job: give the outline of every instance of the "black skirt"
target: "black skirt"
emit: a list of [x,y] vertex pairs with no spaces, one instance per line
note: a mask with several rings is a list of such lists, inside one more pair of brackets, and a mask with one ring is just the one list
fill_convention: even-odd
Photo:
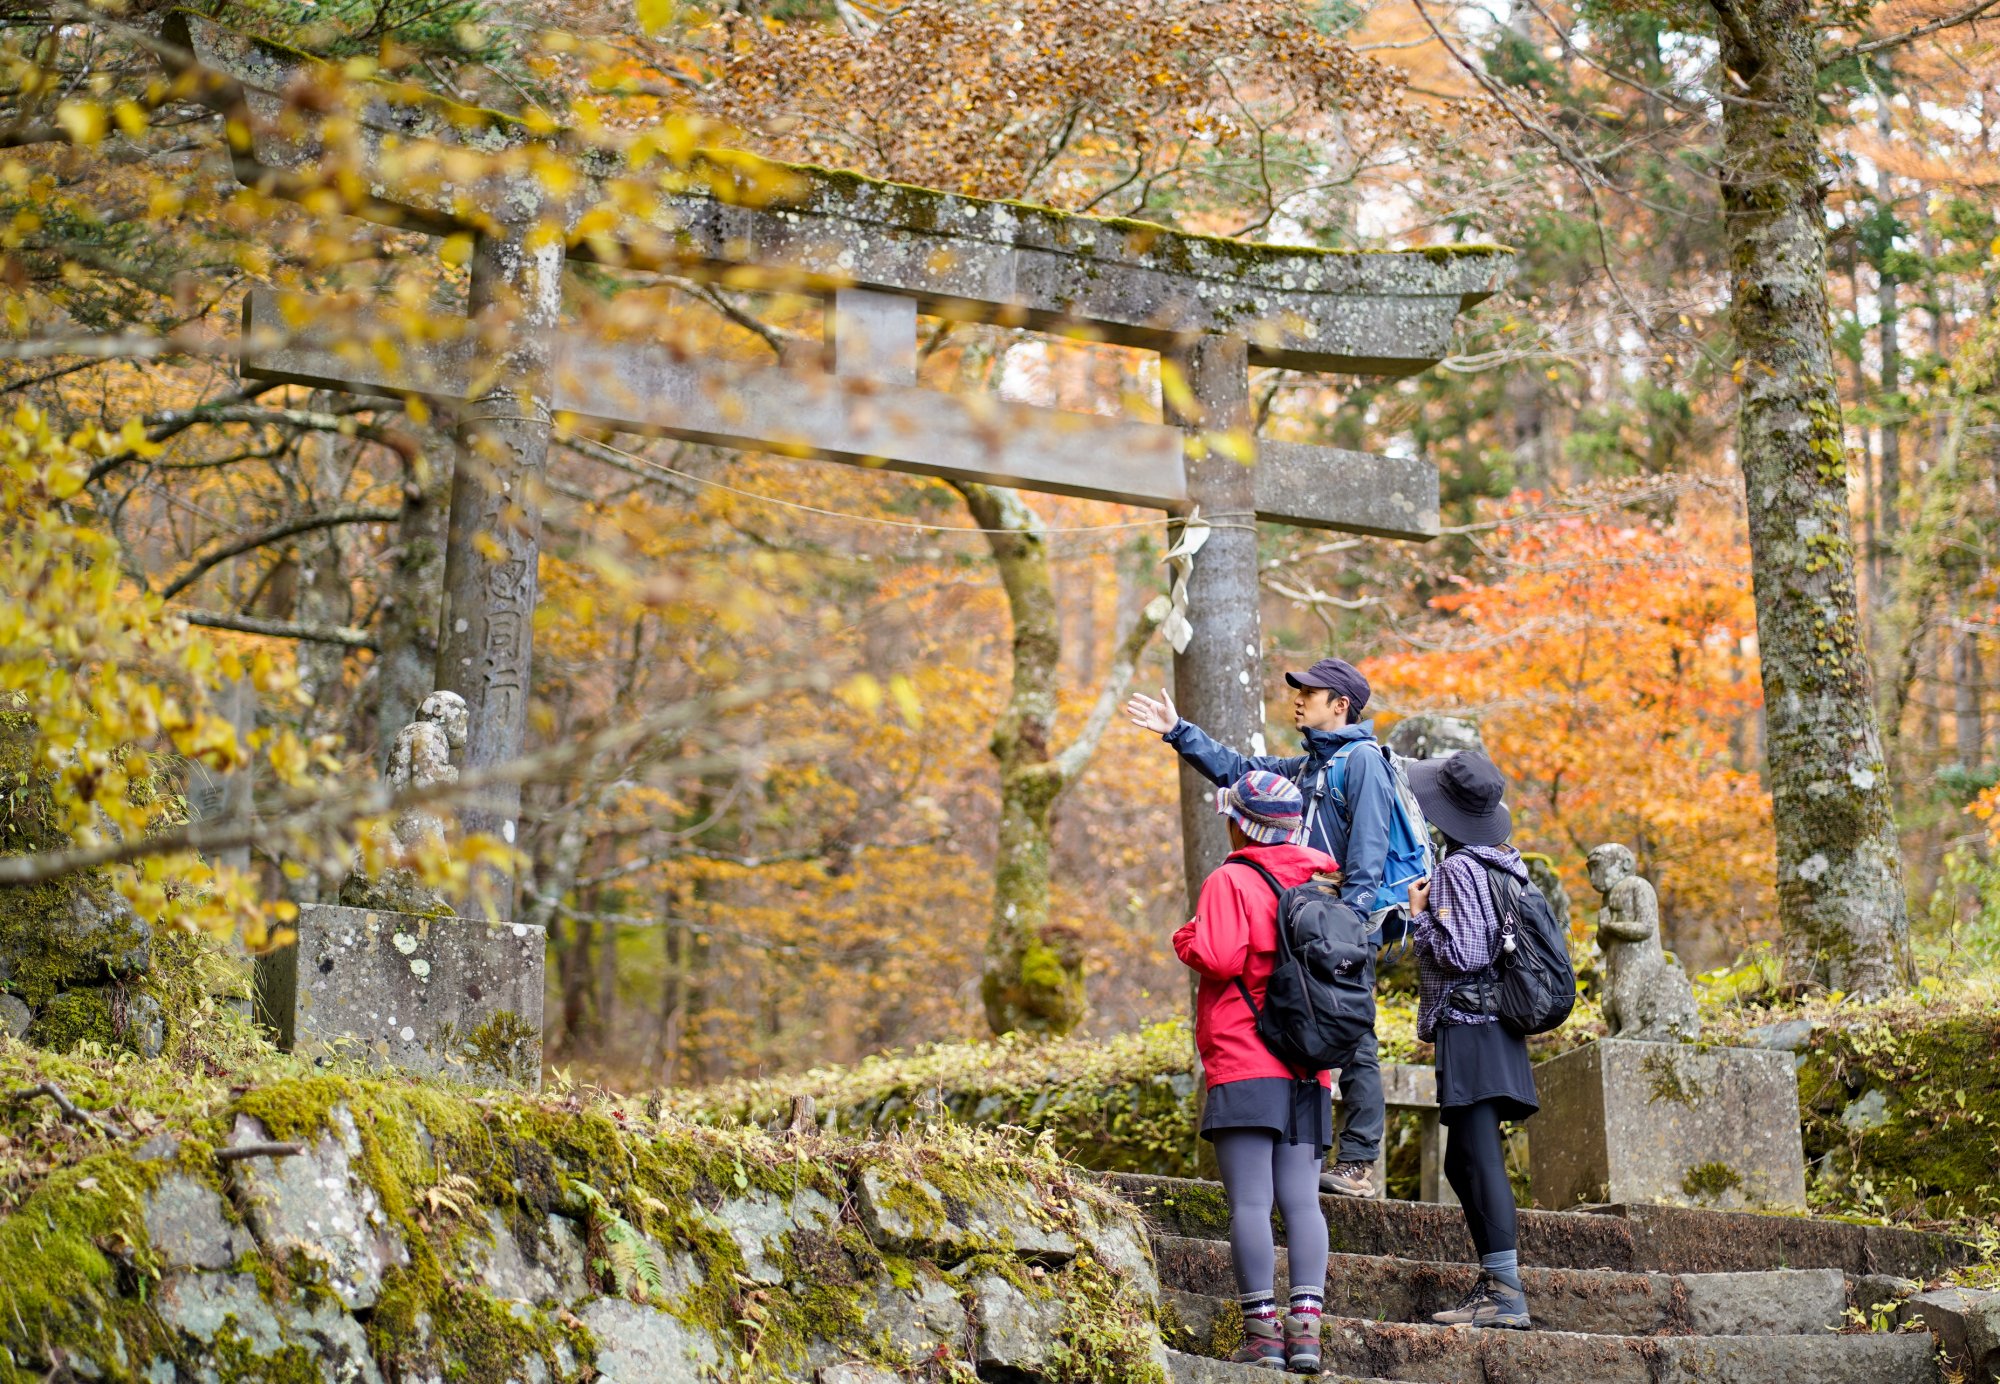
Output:
[[1259,1129],[1272,1131],[1282,1142],[1311,1143],[1322,1158],[1333,1143],[1330,1089],[1314,1081],[1307,1084],[1284,1078],[1252,1078],[1211,1085],[1206,1090],[1200,1133],[1212,1141],[1214,1131],[1232,1129]]
[[1487,1100],[1498,1100],[1502,1120],[1523,1120],[1540,1109],[1525,1042],[1496,1023],[1478,1024],[1439,1024],[1434,1034],[1437,1087],[1441,1125],[1452,1125],[1454,1111]]

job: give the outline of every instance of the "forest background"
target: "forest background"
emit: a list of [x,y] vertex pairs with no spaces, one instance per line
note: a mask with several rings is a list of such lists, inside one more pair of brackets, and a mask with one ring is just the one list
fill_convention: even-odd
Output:
[[[1280,671],[1335,651],[1369,673],[1378,725],[1421,710],[1473,717],[1512,784],[1520,844],[1550,855],[1584,904],[1583,853],[1624,840],[1659,887],[1666,942],[1694,967],[1775,985],[1774,854],[1742,487],[1731,446],[1743,368],[1725,316],[1731,288],[1716,173],[1727,84],[1697,17],[1627,5],[1016,0],[695,5],[227,4],[209,8],[228,22],[486,105],[579,109],[633,129],[678,110],[746,149],[918,184],[1234,236],[1353,249],[1491,239],[1520,250],[1512,286],[1467,317],[1453,358],[1408,382],[1254,374],[1257,425],[1266,434],[1432,458],[1441,470],[1447,532],[1430,546],[1267,527],[1261,535],[1271,745],[1290,744]],[[1017,621],[982,527],[1034,525],[1053,581],[1051,681],[1065,738],[1126,672],[1120,654],[1163,580],[1157,515],[1047,496],[1001,511],[939,482],[680,444],[566,434],[552,450],[531,736],[553,745],[770,674],[817,670],[834,692],[774,691],[715,732],[743,753],[732,766],[658,779],[649,745],[583,759],[528,787],[517,914],[550,928],[549,1061],[622,1087],[756,1075],[986,1030],[979,994],[1001,801],[991,740],[1009,705]],[[17,82],[0,159],[7,339],[0,366],[19,456],[80,428],[105,436],[58,509],[105,543],[121,584],[106,599],[164,601],[163,638],[189,666],[236,658],[235,720],[260,738],[259,781],[370,778],[431,682],[445,491],[424,417],[377,400],[242,385],[225,352],[246,288],[259,282],[447,296],[463,283],[463,246],[236,198],[211,112],[195,101],[148,100],[147,16],[2,5],[12,73],[76,73],[71,91]],[[1973,16],[1905,43],[1856,44],[1827,70],[1818,103],[1857,566],[1921,965],[1933,973],[2000,963],[2000,900],[1992,863],[1996,466],[1992,413],[1966,413],[2000,286],[2000,74],[1992,19]],[[1052,838],[1053,927],[1086,964],[1090,1030],[1111,1033],[1181,1012],[1186,986],[1164,940],[1184,911],[1173,757],[1150,736],[1113,726],[1057,809]],[[1162,380],[1144,354],[925,320],[923,376],[1076,409],[1159,414]],[[804,299],[578,268],[570,291],[612,331],[673,330],[747,362],[813,348],[821,325]],[[247,859],[265,898],[331,898],[338,873],[286,867],[277,841]],[[1900,36],[1963,12],[1903,5],[1879,26]],[[1138,687],[1168,678],[1158,640],[1140,655]]]

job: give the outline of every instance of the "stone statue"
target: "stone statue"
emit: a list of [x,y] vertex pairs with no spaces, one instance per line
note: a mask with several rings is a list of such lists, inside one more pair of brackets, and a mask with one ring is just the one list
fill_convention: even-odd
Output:
[[[445,899],[421,885],[409,863],[423,847],[444,843],[443,820],[421,804],[401,809],[394,822],[388,851],[391,864],[378,878],[357,870],[343,883],[338,900],[346,906],[428,914],[452,911]],[[385,777],[389,786],[397,795],[414,788],[458,781],[458,769],[450,763],[450,751],[465,744],[469,727],[469,711],[461,695],[448,691],[436,691],[424,699],[416,720],[397,733]]]
[[[389,787],[399,795],[410,788],[457,782],[459,770],[450,763],[451,750],[465,746],[469,725],[469,711],[461,695],[448,691],[435,691],[422,702],[417,719],[398,733],[391,753],[386,776]],[[399,814],[393,829],[401,856],[428,842],[442,843],[443,825],[439,817],[421,807],[410,807]]]
[[1410,759],[1442,758],[1467,750],[1484,752],[1483,741],[1477,723],[1466,719],[1434,713],[1419,713],[1401,718],[1388,732],[1387,745],[1398,754]]
[[1636,861],[1631,849],[1611,842],[1593,849],[1588,856],[1589,879],[1605,900],[1599,916],[1598,939],[1603,949],[1605,974],[1603,1010],[1610,1037],[1653,1042],[1686,1041],[1699,1035],[1699,1023],[1691,985],[1681,967],[1664,953],[1659,936],[1659,912],[1656,892],[1649,882],[1636,874]]

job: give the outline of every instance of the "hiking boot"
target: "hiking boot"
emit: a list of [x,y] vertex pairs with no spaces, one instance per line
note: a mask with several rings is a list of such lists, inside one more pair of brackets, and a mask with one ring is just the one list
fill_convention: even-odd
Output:
[[1287,1313],[1284,1320],[1285,1365],[1292,1373],[1318,1375],[1321,1370],[1321,1312],[1302,1314]]
[[1281,1324],[1278,1318],[1246,1315],[1243,1320],[1243,1343],[1230,1358],[1232,1362],[1282,1371],[1286,1368],[1287,1352]]
[[1373,1175],[1373,1164],[1368,1162],[1343,1162],[1337,1163],[1320,1177],[1320,1188],[1322,1192],[1358,1199],[1372,1199],[1377,1195]]
[[1453,1308],[1433,1314],[1432,1321],[1441,1325],[1485,1328],[1528,1329],[1531,1324],[1525,1294],[1483,1274],[1470,1292]]

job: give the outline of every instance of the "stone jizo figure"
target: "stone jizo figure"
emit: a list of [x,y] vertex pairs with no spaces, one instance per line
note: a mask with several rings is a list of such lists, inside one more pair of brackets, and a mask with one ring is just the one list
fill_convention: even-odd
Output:
[[1664,953],[1659,936],[1659,912],[1656,892],[1649,882],[1636,874],[1636,861],[1631,849],[1611,842],[1593,849],[1588,856],[1589,879],[1605,900],[1599,916],[1598,939],[1605,957],[1604,1014],[1610,1037],[1642,1041],[1667,1042],[1689,1040],[1699,1035],[1699,1023],[1691,985],[1680,965]]
[[[458,781],[458,769],[450,763],[451,750],[464,747],[470,725],[467,704],[458,693],[436,690],[421,703],[417,719],[398,733],[391,753],[386,776],[390,788],[399,795],[409,789]],[[427,842],[442,842],[443,825],[438,816],[420,807],[412,807],[399,814],[394,827],[399,856],[405,856]]]
[[[378,878],[357,870],[343,883],[338,900],[345,906],[424,914],[449,913],[451,908],[443,898],[421,884],[409,864],[424,846],[443,844],[443,820],[421,805],[402,809],[393,823],[389,856],[392,863]],[[458,769],[450,763],[451,750],[465,745],[469,724],[468,706],[462,697],[450,691],[435,691],[422,702],[417,719],[396,734],[385,778],[393,792],[458,781]]]

